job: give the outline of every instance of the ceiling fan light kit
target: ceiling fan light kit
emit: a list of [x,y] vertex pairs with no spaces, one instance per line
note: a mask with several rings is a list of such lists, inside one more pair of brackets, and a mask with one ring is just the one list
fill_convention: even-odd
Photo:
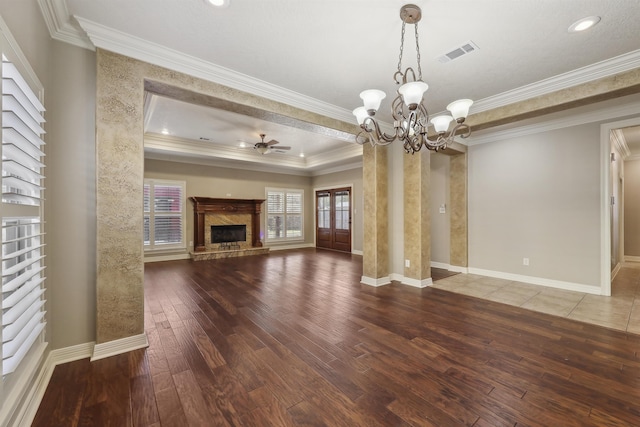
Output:
[[[454,139],[457,134],[462,138],[467,138],[471,132],[470,127],[464,123],[473,101],[469,99],[463,99],[450,103],[447,108],[451,114],[434,117],[430,120],[423,98],[429,86],[422,80],[418,31],[418,23],[421,19],[421,10],[417,5],[408,4],[401,7],[400,14],[402,25],[400,51],[397,71],[394,75],[394,82],[399,85],[398,94],[392,102],[391,111],[394,122],[394,133],[390,135],[382,131],[378,122],[374,117],[386,95],[383,91],[374,89],[365,90],[359,94],[365,105],[352,110],[362,131],[356,136],[356,141],[361,145],[368,142],[373,146],[379,145],[384,146],[397,140],[401,141],[406,152],[413,154],[423,147],[435,151],[446,148]],[[414,24],[417,58],[417,78],[415,72],[410,66],[402,72],[402,63],[405,28],[406,24]],[[433,139],[428,138],[429,122],[435,131]],[[455,123],[449,131],[451,122]]]

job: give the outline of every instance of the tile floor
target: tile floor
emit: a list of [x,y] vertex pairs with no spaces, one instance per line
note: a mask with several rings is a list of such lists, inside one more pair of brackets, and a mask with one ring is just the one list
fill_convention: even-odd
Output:
[[633,333],[640,334],[640,263],[625,263],[612,283],[612,296],[608,297],[562,290],[512,281],[470,274],[458,274],[435,281],[433,287],[516,306],[532,310]]

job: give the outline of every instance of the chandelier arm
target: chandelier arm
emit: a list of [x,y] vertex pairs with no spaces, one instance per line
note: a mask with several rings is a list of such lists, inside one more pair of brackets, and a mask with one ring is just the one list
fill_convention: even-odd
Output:
[[356,143],[360,145],[364,145],[365,143],[370,142],[369,133],[363,130],[361,130],[356,136]]
[[389,144],[394,141],[397,137],[397,129],[395,135],[389,135],[382,131],[381,130],[376,120],[371,117],[366,117],[361,126],[362,129],[370,135],[370,141],[373,146],[378,145],[384,146]]
[[418,117],[418,118],[417,122],[421,129],[420,128],[420,133],[425,134],[428,132],[429,116],[428,112],[426,108],[423,103],[419,103],[417,109],[416,109]]
[[[402,123],[405,119],[404,114],[403,116],[404,103],[401,96],[399,95],[393,100],[392,105],[392,116],[394,120],[394,122]],[[395,123],[394,124],[395,127]]]
[[425,146],[430,150],[437,151],[440,149],[445,149],[447,144],[450,142],[450,136],[446,136],[443,134],[439,134],[436,140],[434,141],[426,139]]
[[460,138],[465,139],[469,137],[471,133],[471,130],[469,126],[465,123],[459,123],[452,129],[451,134],[451,139],[453,140],[457,133],[460,133]]

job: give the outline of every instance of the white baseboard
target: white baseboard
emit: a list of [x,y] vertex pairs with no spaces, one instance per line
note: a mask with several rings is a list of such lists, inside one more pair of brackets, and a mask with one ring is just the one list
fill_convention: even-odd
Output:
[[448,269],[449,271],[454,272],[460,273],[467,274],[469,273],[469,269],[468,267],[456,266],[450,265]]
[[597,286],[586,285],[577,283],[561,281],[537,277],[487,270],[475,268],[469,268],[469,273],[485,276],[515,281],[566,290],[586,293],[598,295],[601,295],[601,288]]
[[146,333],[116,340],[94,345],[93,354],[91,357],[91,361],[93,361],[109,357],[135,350],[148,347],[148,342]]
[[622,267],[622,263],[617,263],[613,270],[611,272],[611,281],[613,281],[618,273]]
[[430,266],[434,268],[446,269],[448,270],[450,266],[449,264],[445,263],[438,262],[434,261],[430,261]]
[[292,250],[291,249],[314,248],[316,246],[312,243],[303,243],[299,244],[295,244],[273,245],[275,246],[266,245],[270,250],[271,251]]
[[371,278],[366,276],[362,276],[361,279],[361,283],[370,286],[377,287],[389,284],[391,283],[391,281],[389,277],[385,277],[374,279],[376,278]]
[[432,278],[430,277],[426,279],[421,279],[423,280],[412,278],[404,277],[401,281],[401,283],[410,286],[420,288],[424,288],[433,284]]
[[153,256],[145,256],[143,261],[146,263],[166,261],[183,260],[192,258],[190,257],[192,256],[188,253],[184,254],[163,255]]
[[397,273],[390,274],[390,280],[399,282],[402,284],[414,287],[423,288],[429,286],[433,284],[432,278],[422,279],[422,280],[411,278],[405,277],[404,275]]
[[352,250],[351,253],[355,255],[358,255],[363,256],[363,251],[359,250]]
[[625,254],[624,261],[627,262],[640,262],[640,256],[626,256]]

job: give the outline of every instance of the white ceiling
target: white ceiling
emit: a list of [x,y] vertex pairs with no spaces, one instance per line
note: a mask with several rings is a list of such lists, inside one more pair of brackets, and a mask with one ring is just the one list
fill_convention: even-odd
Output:
[[[401,25],[399,11],[405,0],[230,0],[229,8],[215,9],[202,0],[45,0],[69,29],[65,37],[78,39],[77,44],[87,44],[75,20],[69,20],[69,16],[75,16],[95,45],[131,54],[132,46],[138,46],[139,57],[168,54],[208,67],[230,86],[256,88],[274,98],[282,95],[311,110],[322,110],[327,116],[352,121],[349,111],[360,105],[359,92],[368,88],[380,88],[388,94],[382,109],[387,110],[395,89],[392,77],[397,67]],[[575,80],[574,76],[584,77],[612,64],[637,65],[640,57],[640,0],[429,0],[416,2],[424,12],[419,28],[423,77],[430,87],[425,99],[431,114],[443,111],[448,102],[463,97],[475,99],[472,113],[504,105],[517,97],[524,98],[559,89]],[[148,114],[146,132],[156,133],[165,128],[176,138],[200,141],[200,137],[210,138],[210,144],[232,147],[240,140],[257,143],[261,132],[294,148],[284,156],[313,155],[314,150],[328,150],[348,143],[285,129],[278,125],[184,104],[177,101],[160,100]],[[571,34],[566,30],[575,20],[595,14],[603,18],[597,26],[584,33]],[[436,58],[469,41],[474,42],[480,49],[447,63],[440,63]],[[412,26],[407,26],[403,67],[416,65]]]

